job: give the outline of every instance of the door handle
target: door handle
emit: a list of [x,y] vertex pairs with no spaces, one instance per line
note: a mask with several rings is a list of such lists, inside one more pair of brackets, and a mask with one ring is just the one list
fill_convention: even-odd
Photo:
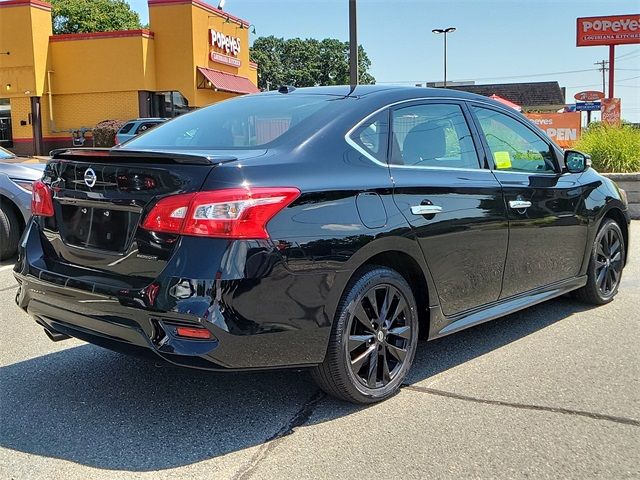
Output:
[[532,203],[530,201],[520,200],[510,200],[509,203],[510,208],[519,210],[520,209],[525,209],[531,207]]
[[416,205],[410,207],[411,213],[415,215],[432,215],[437,214],[442,212],[442,207],[435,205]]

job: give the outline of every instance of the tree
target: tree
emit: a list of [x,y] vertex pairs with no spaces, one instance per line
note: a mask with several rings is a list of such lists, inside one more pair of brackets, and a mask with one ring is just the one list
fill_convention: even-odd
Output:
[[54,34],[83,33],[102,31],[137,29],[141,28],[139,15],[131,9],[128,3],[123,0],[53,0],[52,5],[53,29]]
[[[269,36],[256,39],[250,51],[251,60],[259,64],[258,75],[258,86],[263,89],[276,87],[282,85],[291,85],[301,87],[308,86],[349,84],[349,44],[336,39],[327,38],[322,40],[293,38],[287,39]],[[361,44],[359,50],[359,75],[361,84],[370,84],[375,83],[375,78],[368,72],[371,62]]]

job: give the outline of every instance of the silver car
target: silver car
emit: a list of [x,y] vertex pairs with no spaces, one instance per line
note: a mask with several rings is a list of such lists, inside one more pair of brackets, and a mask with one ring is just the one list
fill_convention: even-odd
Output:
[[41,178],[45,165],[41,163],[26,163],[10,152],[0,147],[0,261],[9,258],[15,255],[20,237],[31,214],[31,190],[33,182]]

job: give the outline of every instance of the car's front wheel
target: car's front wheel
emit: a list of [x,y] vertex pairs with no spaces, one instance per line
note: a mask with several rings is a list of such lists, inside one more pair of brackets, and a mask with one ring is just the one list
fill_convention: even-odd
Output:
[[600,228],[592,245],[590,262],[588,268],[588,277],[587,284],[576,292],[577,298],[585,302],[600,305],[610,302],[617,293],[625,263],[625,249],[624,236],[618,223],[611,219],[605,219]]
[[373,403],[387,398],[397,391],[407,374],[414,358],[418,336],[418,324],[417,309],[411,288],[403,277],[392,269],[377,266],[364,269],[350,282],[340,302],[332,330],[328,350],[324,362],[313,370],[313,378],[325,392],[338,398],[357,403]]

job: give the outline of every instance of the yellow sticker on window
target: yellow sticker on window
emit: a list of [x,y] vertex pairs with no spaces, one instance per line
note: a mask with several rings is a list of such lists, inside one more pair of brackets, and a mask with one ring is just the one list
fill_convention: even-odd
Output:
[[494,153],[494,158],[497,169],[508,169],[512,167],[511,159],[510,155],[508,151],[499,151]]

